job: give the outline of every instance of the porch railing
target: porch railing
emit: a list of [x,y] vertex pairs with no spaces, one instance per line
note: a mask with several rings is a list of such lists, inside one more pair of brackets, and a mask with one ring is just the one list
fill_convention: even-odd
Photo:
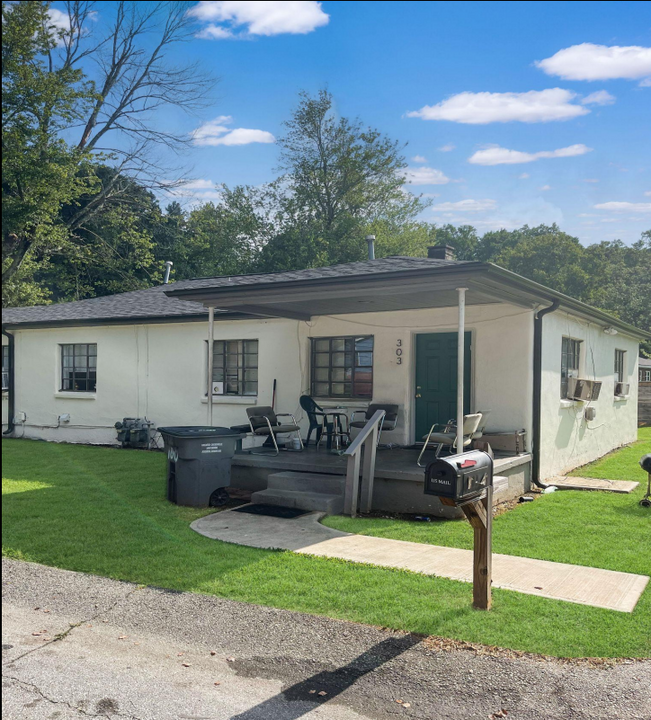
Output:
[[[385,410],[377,410],[344,453],[347,458],[347,468],[344,501],[344,514],[353,517],[357,515],[358,509],[366,513],[371,511],[372,507],[373,489],[378,433],[386,414]],[[360,468],[362,468],[362,481],[360,494]],[[363,469],[362,466],[362,450],[363,452]]]

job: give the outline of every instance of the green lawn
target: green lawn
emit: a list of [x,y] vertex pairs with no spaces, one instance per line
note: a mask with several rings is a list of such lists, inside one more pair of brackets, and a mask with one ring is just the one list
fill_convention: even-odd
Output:
[[[275,551],[264,551],[212,541],[189,530],[189,522],[206,512],[170,505],[164,498],[164,454],[18,440],[4,440],[3,445],[3,552],[7,556],[144,584],[203,593],[416,632],[560,656],[651,656],[651,589],[647,589],[633,614],[619,613],[495,589],[493,610],[487,613],[471,609],[471,586],[450,580]],[[651,574],[649,551],[651,513],[636,505],[642,493],[623,495],[563,491],[519,507],[494,521],[495,551],[647,574]],[[463,521],[416,523],[331,517],[328,525],[364,533],[470,548],[470,527]],[[644,480],[636,460],[651,449],[651,429],[645,429],[638,444],[580,471],[594,476]]]

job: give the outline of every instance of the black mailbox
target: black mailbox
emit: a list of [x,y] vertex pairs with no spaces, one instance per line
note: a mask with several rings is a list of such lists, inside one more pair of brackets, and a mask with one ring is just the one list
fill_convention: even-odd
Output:
[[490,455],[481,451],[470,451],[465,453],[435,460],[427,466],[425,473],[425,482],[424,493],[452,499],[458,503],[462,503],[480,497],[486,488],[492,484],[493,478],[493,461]]

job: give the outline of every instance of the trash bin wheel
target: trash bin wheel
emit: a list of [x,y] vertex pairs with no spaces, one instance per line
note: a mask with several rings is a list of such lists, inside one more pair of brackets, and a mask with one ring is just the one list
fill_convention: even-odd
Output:
[[228,503],[230,498],[228,493],[225,488],[219,488],[212,493],[209,500],[209,507],[219,507],[223,506]]
[[640,499],[639,505],[643,507],[651,507],[651,499],[646,497],[641,500]]

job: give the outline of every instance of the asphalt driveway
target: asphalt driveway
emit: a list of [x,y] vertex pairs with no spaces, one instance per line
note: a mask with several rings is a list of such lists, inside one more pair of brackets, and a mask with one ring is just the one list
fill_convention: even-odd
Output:
[[604,667],[526,657],[490,656],[472,649],[445,649],[430,639],[350,623],[199,595],[148,588],[22,562],[3,560],[3,718],[18,720],[61,720],[96,717],[148,720],[295,720],[299,718],[388,720],[398,717],[465,720],[506,717],[510,720],[616,720],[648,720],[651,716],[651,661],[621,663]]

